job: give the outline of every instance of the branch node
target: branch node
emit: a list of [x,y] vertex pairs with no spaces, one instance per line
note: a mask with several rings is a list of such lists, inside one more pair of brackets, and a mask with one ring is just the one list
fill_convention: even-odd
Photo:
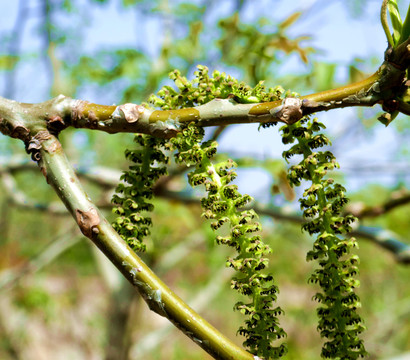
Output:
[[40,150],[44,141],[50,139],[51,137],[50,133],[46,130],[42,130],[35,134],[26,145],[26,149],[27,153],[31,154],[31,158],[35,161],[38,162],[40,159]]
[[75,214],[76,221],[82,233],[87,237],[91,239],[94,234],[98,234],[100,230],[96,227],[100,224],[100,218],[96,209],[91,207],[88,211],[81,210],[77,208]]
[[27,141],[28,138],[30,133],[29,129],[18,122],[15,123],[6,119],[0,117],[0,132],[7,136],[14,138],[22,139],[23,141]]
[[301,99],[293,97],[289,97],[284,99],[282,105],[277,108],[270,109],[270,114],[275,118],[287,124],[291,124],[295,123],[300,120],[303,116],[302,106],[303,102]]
[[145,107],[143,106],[130,103],[127,103],[116,107],[115,111],[112,114],[112,118],[115,119],[120,119],[124,118],[127,122],[132,123],[137,122],[145,111]]
[[60,115],[55,115],[48,118],[47,127],[51,132],[56,133],[58,134],[59,132],[67,127],[63,119]]
[[73,103],[71,117],[73,126],[76,127],[76,124],[78,120],[81,120],[84,116],[84,106],[89,102],[82,100],[75,100]]

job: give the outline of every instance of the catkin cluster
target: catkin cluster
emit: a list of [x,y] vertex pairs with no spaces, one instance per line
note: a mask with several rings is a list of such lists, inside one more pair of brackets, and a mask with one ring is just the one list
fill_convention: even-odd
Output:
[[160,176],[166,174],[167,171],[164,165],[168,160],[160,148],[165,144],[165,139],[159,139],[146,135],[136,135],[134,139],[138,146],[134,149],[125,151],[126,158],[132,162],[127,171],[125,171],[121,177],[122,182],[117,187],[112,199],[115,206],[112,211],[119,216],[113,223],[113,227],[119,234],[134,250],[139,252],[144,251],[146,247],[142,239],[150,233],[149,227],[152,225],[152,219],[146,214],[153,210],[153,204],[147,201],[153,197],[153,193],[152,189],[153,185]]
[[342,216],[341,211],[348,200],[345,196],[345,188],[330,178],[325,178],[327,171],[335,169],[338,165],[331,151],[317,151],[317,149],[330,144],[325,135],[316,133],[325,126],[315,119],[309,120],[305,118],[295,124],[281,127],[284,144],[296,143],[291,148],[282,154],[286,160],[295,155],[300,155],[304,158],[297,164],[290,167],[288,177],[292,186],[299,186],[303,180],[311,184],[304,192],[302,197],[299,201],[306,222],[302,226],[303,230],[316,237],[313,248],[307,255],[307,260],[318,260],[319,268],[309,277],[309,282],[319,284],[322,290],[313,297],[321,304],[317,311],[319,318],[318,329],[322,337],[327,339],[322,349],[322,357],[334,359],[356,359],[366,354],[362,340],[358,336],[364,329],[361,318],[356,311],[360,306],[360,300],[354,291],[359,286],[359,282],[355,277],[358,272],[358,264],[359,260],[357,255],[350,255],[351,248],[358,246],[354,238],[341,238],[340,235],[348,234],[355,219],[352,215]]
[[169,86],[165,86],[155,95],[151,95],[149,102],[155,106],[165,110],[185,108],[204,104],[216,98],[225,99],[229,97],[240,103],[253,103],[274,101],[279,100],[284,91],[282,87],[278,86],[274,88],[266,89],[261,80],[254,88],[222,72],[215,70],[210,77],[208,67],[201,65],[197,65],[198,70],[194,72],[195,78],[191,81],[180,74],[179,70],[175,70],[168,75],[174,81],[176,88]]
[[[183,129],[177,137],[171,140],[177,150],[176,161],[196,168],[188,175],[189,183],[193,186],[204,185],[208,195],[201,200],[205,218],[212,220],[211,227],[215,230],[224,231],[224,235],[218,235],[215,240],[219,244],[225,244],[237,250],[237,256],[227,259],[227,266],[236,270],[236,275],[232,280],[232,287],[251,300],[236,303],[234,308],[248,317],[244,325],[237,331],[246,338],[244,345],[254,354],[267,359],[277,359],[287,352],[286,344],[274,345],[275,340],[285,337],[286,333],[279,325],[277,316],[283,312],[280,307],[273,306],[278,292],[272,275],[263,273],[268,264],[269,246],[263,243],[258,233],[261,229],[255,211],[243,209],[252,199],[249,195],[240,195],[236,185],[230,184],[236,176],[234,161],[228,160],[213,165],[211,159],[216,152],[217,143],[213,141],[201,143],[203,136],[203,130],[191,124]],[[207,67],[199,65],[194,78],[191,82],[177,70],[169,74],[177,87],[165,86],[158,92],[158,96],[153,95],[150,99],[151,104],[164,110],[177,109],[201,105],[217,98],[231,98],[239,103],[253,103],[279,100],[284,91],[280,86],[266,90],[262,81],[253,88],[219,71],[214,71],[210,77]]]
[[234,308],[247,316],[245,326],[241,326],[238,332],[246,338],[244,344],[250,352],[266,359],[277,359],[287,352],[286,344],[273,345],[274,341],[287,335],[279,325],[277,316],[282,313],[282,308],[274,306],[278,289],[274,283],[273,275],[262,272],[268,265],[268,256],[272,250],[261,239],[257,233],[261,230],[261,226],[253,209],[243,209],[252,199],[249,195],[240,195],[236,185],[230,184],[237,174],[234,169],[235,163],[231,160],[224,161],[213,165],[211,159],[216,151],[217,144],[214,140],[201,143],[203,135],[203,129],[191,125],[186,128],[172,141],[177,150],[176,161],[190,166],[195,165],[195,169],[188,174],[189,183],[193,186],[204,185],[208,196],[201,200],[204,218],[212,220],[211,225],[213,230],[219,229],[224,230],[224,235],[218,235],[216,239],[217,243],[228,245],[236,250],[237,255],[227,259],[227,266],[232,268],[237,272],[231,283],[232,288],[237,290],[242,295],[247,296],[250,300],[237,302]]
[[[287,161],[294,155],[302,156],[302,160],[289,168],[288,180],[292,186],[299,186],[302,181],[311,182],[299,201],[305,221],[301,229],[316,237],[312,250],[307,253],[307,260],[318,260],[319,266],[309,278],[310,282],[320,284],[321,290],[314,297],[321,305],[318,309],[320,335],[327,339],[322,350],[322,357],[335,359],[354,360],[366,354],[363,343],[359,336],[364,329],[361,318],[356,311],[360,306],[360,300],[354,291],[360,284],[355,277],[358,272],[358,256],[349,254],[352,247],[357,247],[356,239],[339,237],[348,233],[355,218],[350,215],[344,216],[340,213],[348,200],[345,196],[345,188],[330,178],[326,178],[327,171],[339,167],[332,152],[316,150],[331,143],[323,134],[317,133],[325,126],[314,119],[303,118],[300,122],[280,128],[284,144],[295,144],[282,154]],[[279,358],[287,352],[286,344],[275,344],[276,340],[287,336],[279,324],[277,316],[284,312],[274,305],[278,291],[272,275],[265,272],[271,250],[260,238],[261,226],[253,209],[245,208],[252,199],[249,195],[241,195],[232,181],[236,178],[235,164],[231,159],[214,164],[211,160],[216,153],[217,145],[215,141],[202,142],[204,133],[202,128],[190,124],[181,130],[177,137],[171,139],[172,146],[177,149],[176,162],[195,167],[188,175],[189,183],[193,186],[203,185],[208,195],[201,200],[204,218],[211,220],[211,228],[218,231],[216,242],[236,249],[236,255],[227,259],[227,266],[237,271],[230,284],[248,301],[238,301],[233,308],[247,316],[244,325],[237,331],[246,338],[244,344],[250,352],[266,360]],[[126,155],[134,164],[124,174],[113,201],[117,206],[114,210],[119,216],[114,224],[114,229],[137,251],[144,250],[143,237],[149,234],[150,218],[142,214],[152,210],[153,206],[148,200],[152,197],[152,184],[167,171],[161,164],[168,161],[160,148],[165,144],[163,140],[145,136],[135,136],[140,148],[126,151]],[[262,82],[253,88],[223,73],[216,71],[210,77],[206,66],[198,66],[194,79],[190,82],[176,70],[169,75],[177,87],[165,86],[158,92],[158,96],[151,96],[149,103],[164,110],[177,109],[200,105],[217,98],[232,98],[239,103],[265,102],[279,100],[285,91],[280,87],[265,89]]]

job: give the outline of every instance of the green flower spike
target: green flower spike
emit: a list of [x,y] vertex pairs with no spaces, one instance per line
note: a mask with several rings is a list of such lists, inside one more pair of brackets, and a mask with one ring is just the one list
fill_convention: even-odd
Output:
[[311,185],[304,191],[303,196],[299,201],[304,217],[307,222],[302,225],[302,229],[312,235],[317,234],[312,250],[307,253],[307,260],[317,260],[320,267],[309,277],[309,282],[321,285],[322,292],[317,293],[313,298],[321,304],[317,311],[319,318],[318,329],[322,337],[327,339],[322,349],[322,358],[354,360],[367,355],[363,343],[359,335],[365,328],[360,317],[356,312],[360,306],[360,300],[354,291],[359,285],[359,281],[354,278],[358,273],[359,258],[355,255],[350,255],[351,248],[358,246],[355,238],[343,239],[338,236],[348,233],[351,229],[350,225],[356,220],[352,215],[342,216],[341,211],[348,200],[345,196],[345,188],[330,178],[325,178],[327,171],[340,167],[330,151],[315,151],[322,146],[330,145],[330,141],[322,134],[315,134],[324,126],[315,119],[311,120],[304,118],[298,123],[281,127],[284,144],[296,143],[293,147],[283,153],[283,157],[287,160],[296,155],[303,155],[301,163],[289,167],[288,178],[292,186],[299,186],[302,181],[308,181]]
[[213,141],[201,142],[204,133],[202,128],[198,128],[191,124],[182,131],[172,142],[177,149],[176,161],[190,165],[195,165],[195,169],[188,174],[189,183],[193,186],[203,185],[209,195],[201,200],[204,217],[212,220],[211,226],[213,230],[218,230],[223,224],[227,225],[225,235],[218,235],[215,241],[219,244],[224,244],[234,248],[237,252],[236,257],[228,258],[226,265],[234,269],[237,274],[232,280],[231,287],[241,294],[250,298],[248,302],[237,302],[234,308],[248,317],[244,325],[237,332],[246,338],[244,344],[250,352],[267,360],[280,358],[288,351],[284,343],[277,346],[273,345],[274,341],[287,335],[280,326],[277,316],[283,313],[282,308],[274,306],[278,289],[274,283],[273,275],[262,272],[268,265],[268,257],[271,251],[268,245],[264,244],[257,232],[261,231],[261,226],[257,219],[257,214],[252,210],[242,209],[253,199],[248,195],[241,195],[231,181],[237,176],[234,169],[236,165],[231,159],[213,165],[211,159],[216,151],[217,142]]
[[150,234],[149,228],[152,224],[151,218],[145,214],[153,211],[153,204],[147,201],[153,197],[152,187],[159,177],[166,174],[166,167],[161,165],[167,163],[168,159],[163,153],[161,149],[165,144],[165,140],[152,137],[148,135],[136,135],[134,140],[138,145],[138,149],[126,150],[125,155],[133,164],[129,166],[129,170],[125,171],[121,177],[122,182],[117,186],[115,195],[113,195],[112,202],[116,205],[113,210],[119,216],[113,224],[114,228],[125,241],[136,251],[145,251],[145,244],[142,242],[144,237]]

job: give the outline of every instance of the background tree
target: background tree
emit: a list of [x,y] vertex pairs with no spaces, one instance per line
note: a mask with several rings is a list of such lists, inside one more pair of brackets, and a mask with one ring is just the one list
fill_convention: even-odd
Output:
[[[20,1],[14,25],[3,31],[0,63],[3,69],[4,97],[26,102],[41,102],[60,93],[98,103],[141,103],[167,82],[168,73],[177,67],[182,74],[191,74],[199,63],[229,73],[253,86],[263,79],[267,87],[278,85],[306,94],[329,89],[365,78],[364,74],[374,72],[381,62],[382,52],[374,59],[355,59],[343,64],[321,62],[312,40],[303,35],[312,31],[309,20],[327,13],[324,0],[302,4],[302,8],[280,8],[280,1],[257,5],[248,1],[203,1],[195,4],[161,1],[89,1]],[[3,290],[1,312],[2,358],[48,358],[57,356],[123,358],[170,358],[208,358],[202,350],[178,334],[166,335],[172,328],[155,314],[147,314],[139,296],[111,265],[76,230],[34,164],[28,161],[20,142],[1,136],[2,215],[0,224],[3,255],[1,282]],[[341,163],[351,202],[345,210],[361,218],[361,227],[355,230],[360,242],[362,315],[369,330],[363,335],[372,358],[389,358],[409,351],[409,308],[408,269],[396,262],[409,263],[408,232],[408,151],[408,117],[401,115],[380,133],[379,108],[365,109],[353,113],[345,112],[338,119],[320,117],[330,128],[334,154]],[[246,125],[246,138],[239,137],[242,126],[206,128],[206,139],[218,139],[223,150],[240,165],[238,184],[258,200],[256,207],[263,216],[263,238],[274,250],[269,269],[280,288],[279,303],[287,312],[280,322],[288,334],[288,359],[316,359],[322,343],[315,329],[317,321],[311,297],[317,292],[305,283],[314,266],[303,261],[313,242],[309,236],[300,233],[299,192],[292,189],[286,176],[286,164],[280,158],[283,149],[275,127],[257,133],[257,125]],[[226,321],[226,314],[237,300],[228,288],[231,273],[224,268],[225,258],[231,254],[230,250],[214,246],[214,235],[203,220],[194,192],[186,186],[186,168],[174,164],[168,176],[160,179],[155,188],[155,206],[144,261],[167,283],[185,298],[192,297],[191,305],[225,334],[234,334],[242,321],[240,313],[230,313],[231,322]],[[87,191],[100,208],[106,208],[110,221],[110,197],[122,171],[128,164],[123,155],[125,149],[133,147],[131,134],[108,135],[100,131],[76,130],[66,128],[60,136],[63,147],[85,184]],[[120,19],[131,13],[135,15],[134,31],[121,30],[113,46],[92,47],[92,29],[85,26],[95,19],[98,32],[114,33],[121,22],[112,20],[116,9]],[[364,22],[361,11],[375,19],[379,3],[350,1],[343,3],[350,15]],[[378,133],[391,137],[390,146],[382,151],[376,146],[358,147],[357,143]],[[274,147],[268,156],[253,153],[252,148],[266,136]],[[289,62],[306,63],[301,70],[295,66],[283,77]],[[357,147],[353,164],[342,157]],[[129,33],[135,34],[135,43],[120,44]],[[273,19],[261,16],[273,6],[277,7]],[[233,97],[240,102],[253,100]],[[331,176],[342,181],[340,173]],[[243,340],[239,336],[234,342],[241,344]],[[375,152],[377,161],[370,163]]]

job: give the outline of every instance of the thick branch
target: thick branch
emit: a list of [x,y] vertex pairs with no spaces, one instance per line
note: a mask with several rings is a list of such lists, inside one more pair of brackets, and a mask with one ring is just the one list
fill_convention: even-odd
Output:
[[92,240],[140,293],[148,305],[150,309],[167,318],[177,327],[215,358],[230,360],[251,360],[255,357],[234,344],[190,308],[159,279],[132,250],[114,230],[98,209],[94,205],[84,191],[72,168],[64,154],[60,144],[54,136],[43,136],[39,149],[35,150],[34,158],[38,159],[39,166],[47,181],[54,189],[76,221],[83,234]]
[[135,133],[144,133],[167,138],[174,136],[182,123],[194,122],[199,126],[225,126],[230,124],[282,122],[288,124],[296,122],[303,116],[322,111],[353,106],[372,106],[378,103],[386,110],[409,112],[409,105],[398,98],[409,88],[405,81],[406,71],[410,64],[410,38],[393,50],[389,48],[386,52],[386,60],[375,74],[364,80],[347,86],[297,98],[287,98],[282,101],[278,101],[255,104],[238,103],[233,99],[215,99],[205,104],[196,107],[172,110],[152,110],[139,105],[129,103],[117,106],[106,106],[73,99],[62,96],[40,104],[24,104],[0,98],[0,131],[7,135],[19,138],[27,143],[41,128],[55,134],[68,127],[85,128],[103,131],[110,133],[126,132]]
[[[351,95],[339,100],[338,92],[322,95],[306,97],[300,99],[288,98],[283,101],[279,101],[257,104],[240,104],[231,99],[215,99],[206,104],[195,107],[175,110],[152,110],[136,104],[126,104],[118,106],[106,106],[60,96],[44,103],[38,104],[24,104],[0,98],[0,131],[9,136],[21,139],[26,142],[42,127],[56,134],[70,126],[77,128],[85,128],[112,133],[124,132],[149,134],[160,137],[171,137],[177,134],[180,124],[194,121],[200,126],[226,125],[230,124],[275,122],[292,123],[298,120],[304,115],[320,111],[349,106],[373,106],[379,99],[368,91],[379,77],[375,75],[365,82],[367,91],[363,90],[364,95],[360,97]],[[334,98],[338,100],[320,100]]]

